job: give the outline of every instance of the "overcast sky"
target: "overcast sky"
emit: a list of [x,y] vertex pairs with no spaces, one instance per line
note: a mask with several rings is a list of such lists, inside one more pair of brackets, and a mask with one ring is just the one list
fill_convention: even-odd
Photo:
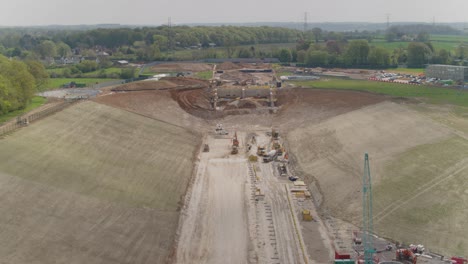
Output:
[[27,25],[43,25],[58,24],[67,25],[113,23],[139,25],[158,25],[166,23],[170,16],[174,24],[190,23],[249,22],[302,22],[304,18],[304,12],[308,12],[308,21],[313,22],[386,22],[386,14],[390,14],[390,21],[432,22],[433,18],[438,22],[465,22],[468,17],[468,0],[320,0],[234,0],[228,1],[222,0],[77,0],[1,0],[0,26]]

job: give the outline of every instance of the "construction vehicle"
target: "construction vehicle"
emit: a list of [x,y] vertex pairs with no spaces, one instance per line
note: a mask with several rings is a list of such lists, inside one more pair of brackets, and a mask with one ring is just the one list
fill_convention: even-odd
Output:
[[269,152],[263,157],[263,162],[267,163],[276,159],[277,155],[278,155],[276,150],[273,150]]
[[289,176],[288,179],[293,182],[299,179],[297,176]]
[[396,252],[396,260],[404,263],[411,264],[416,264],[417,260],[417,256],[413,253],[411,249],[407,249],[403,248],[404,249],[397,249]]
[[287,174],[287,169],[285,164],[279,164],[278,167],[278,169],[280,176],[286,176]]
[[239,142],[237,137],[237,133],[236,131],[232,141],[233,145],[234,146],[239,147]]
[[222,125],[223,124],[217,124],[215,130],[216,134],[221,135],[228,135],[228,132],[225,130],[224,129]]
[[235,132],[235,134],[232,140],[232,147],[231,154],[236,154],[238,153],[239,143],[237,136],[237,132]]
[[451,263],[460,264],[464,264],[468,263],[468,259],[461,257],[451,257],[451,259],[449,259],[453,262]]
[[236,155],[234,154],[238,154],[238,147],[236,146],[232,146],[231,154]]
[[274,129],[272,129],[272,131],[271,135],[274,140],[278,140],[279,136],[279,132]]
[[204,147],[203,152],[209,152],[209,145],[208,144],[204,144]]
[[258,146],[257,149],[257,155],[262,157],[263,156],[267,155],[266,154],[266,150],[264,146]]

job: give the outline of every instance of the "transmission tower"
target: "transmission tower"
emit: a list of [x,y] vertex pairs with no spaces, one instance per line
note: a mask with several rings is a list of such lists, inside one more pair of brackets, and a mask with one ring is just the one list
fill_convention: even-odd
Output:
[[390,15],[388,12],[386,15],[386,21],[387,25],[386,23],[387,30],[390,26]]
[[362,241],[364,248],[364,258],[365,264],[373,264],[373,257],[375,250],[373,244],[373,224],[372,215],[372,190],[371,179],[368,154],[365,152],[364,161],[363,189],[363,218],[362,237]]

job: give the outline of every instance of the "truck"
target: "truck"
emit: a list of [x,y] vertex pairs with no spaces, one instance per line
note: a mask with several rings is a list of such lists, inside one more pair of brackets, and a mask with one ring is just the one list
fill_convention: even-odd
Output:
[[263,162],[267,163],[276,159],[277,155],[278,155],[276,150],[272,150],[266,154],[263,158]]

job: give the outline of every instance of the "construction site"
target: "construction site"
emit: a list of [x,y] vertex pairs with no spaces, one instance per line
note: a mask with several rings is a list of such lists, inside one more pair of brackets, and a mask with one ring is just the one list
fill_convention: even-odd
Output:
[[163,64],[153,67],[155,73],[213,71],[210,80],[197,79],[191,74],[185,77],[164,77],[159,80],[135,82],[102,89],[96,97],[83,100],[0,138],[0,193],[3,201],[0,207],[0,259],[6,263],[313,263],[394,263],[467,264],[468,236],[468,117],[459,109],[449,105],[434,105],[366,92],[301,88],[281,81],[271,64],[247,64],[226,62],[217,65],[180,63]]

